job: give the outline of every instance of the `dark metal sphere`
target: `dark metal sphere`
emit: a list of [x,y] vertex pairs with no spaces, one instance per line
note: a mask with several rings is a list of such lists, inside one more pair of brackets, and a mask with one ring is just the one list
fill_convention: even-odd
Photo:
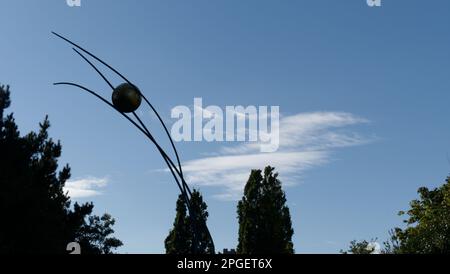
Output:
[[128,83],[123,83],[114,89],[112,96],[112,100],[113,104],[117,110],[124,113],[128,113],[136,111],[139,107],[142,101],[141,94],[137,87]]

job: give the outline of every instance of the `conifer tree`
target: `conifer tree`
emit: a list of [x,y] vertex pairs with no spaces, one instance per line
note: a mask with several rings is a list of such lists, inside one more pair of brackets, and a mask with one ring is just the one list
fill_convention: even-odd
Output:
[[[174,225],[165,241],[166,254],[210,254],[214,253],[213,245],[205,229],[203,224],[205,224],[209,215],[207,211],[207,207],[200,192],[194,189],[190,200],[192,215],[187,214],[187,207],[184,198],[181,194],[177,200],[176,215]],[[197,245],[193,244],[196,240]]]
[[109,253],[114,249],[122,245],[118,239],[111,237],[114,220],[108,214],[102,217],[92,216],[93,203],[80,204],[75,203],[72,209],[70,197],[64,190],[65,183],[71,177],[69,165],[58,170],[58,159],[61,155],[62,147],[60,141],[56,142],[49,138],[48,131],[50,123],[47,117],[42,121],[39,132],[32,132],[22,137],[11,113],[4,118],[5,110],[11,104],[9,87],[0,86],[0,213],[1,217],[0,230],[0,254],[20,253],[37,254],[41,253],[62,254],[67,253],[66,248],[69,242],[79,242],[83,253]]
[[239,236],[237,252],[240,254],[290,254],[294,252],[292,238],[294,232],[292,226],[289,208],[287,207],[285,194],[282,189],[281,183],[278,179],[278,173],[273,174],[274,168],[269,166],[265,168],[263,177],[261,170],[252,170],[248,181],[245,187],[243,199],[238,203],[237,209],[239,224]]

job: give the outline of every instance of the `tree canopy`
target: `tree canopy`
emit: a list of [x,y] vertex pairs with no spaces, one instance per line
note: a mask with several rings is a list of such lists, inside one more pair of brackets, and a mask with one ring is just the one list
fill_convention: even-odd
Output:
[[65,184],[72,174],[68,164],[59,170],[58,159],[61,155],[62,148],[61,143],[50,138],[48,132],[50,124],[47,116],[43,121],[38,132],[31,132],[21,137],[12,113],[4,117],[5,110],[11,104],[9,87],[0,86],[0,189],[0,213],[2,217],[2,222],[0,228],[0,253],[28,253],[32,254],[41,253],[66,253],[66,247],[71,242],[77,242],[81,245],[82,253],[110,253],[116,248],[122,245],[121,241],[111,236],[113,232],[114,219],[110,215],[106,214],[101,217],[93,215],[93,203],[86,203],[81,205],[76,202],[72,208],[70,198],[64,188]]
[[[387,254],[450,254],[450,177],[447,177],[446,182],[441,186],[432,190],[422,187],[418,189],[419,198],[410,202],[410,208],[407,212],[402,211],[398,213],[401,216],[408,216],[404,221],[406,228],[401,228],[397,227],[389,232],[390,236],[389,240],[384,242],[384,246],[381,252]],[[369,242],[365,241],[358,242],[353,240],[350,245],[350,249],[346,253],[361,254],[367,252]]]
[[[190,200],[193,215],[188,215],[184,196],[179,194],[176,207],[176,215],[173,227],[170,231],[165,241],[166,254],[214,254],[214,249],[212,243],[208,235],[203,226],[206,222],[209,215],[207,210],[207,206],[200,192],[194,189]],[[194,245],[194,241],[198,242],[197,246]]]
[[240,254],[289,254],[294,252],[292,237],[294,232],[292,226],[289,208],[287,207],[285,194],[282,188],[281,183],[278,179],[278,174],[274,173],[274,168],[269,166],[265,168],[263,177],[261,170],[252,170],[244,191],[244,195],[241,201],[239,201],[237,209],[239,224],[239,235],[237,251]]
[[394,233],[394,237],[399,243],[395,251],[397,253],[421,254],[434,253],[450,253],[450,177],[447,177],[446,182],[441,186],[433,190],[423,187],[418,190],[419,198],[410,202],[410,209],[406,212],[398,212],[402,216],[409,216],[404,221],[407,226],[405,229],[395,228]]

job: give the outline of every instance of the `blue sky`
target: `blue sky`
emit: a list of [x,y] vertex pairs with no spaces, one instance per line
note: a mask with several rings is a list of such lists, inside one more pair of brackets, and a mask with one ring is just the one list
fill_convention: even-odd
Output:
[[[69,8],[63,0],[41,1],[16,0],[1,2],[0,32],[3,38],[0,47],[0,83],[11,85],[13,104],[11,108],[23,133],[37,129],[37,125],[47,113],[52,123],[51,135],[63,143],[62,163],[70,163],[73,173],[71,186],[95,196],[75,198],[80,201],[94,201],[97,213],[109,212],[117,219],[116,234],[126,244],[118,251],[132,253],[160,253],[164,251],[163,241],[173,222],[177,189],[155,149],[124,120],[90,96],[72,88],[51,86],[55,81],[75,81],[97,90],[109,97],[110,91],[93,70],[72,52],[70,46],[50,35],[50,31],[56,31],[78,42],[109,62],[139,86],[159,110],[169,125],[176,121],[170,118],[170,110],[177,105],[192,106],[194,97],[202,97],[205,105],[257,105],[281,106],[281,140],[279,152],[272,155],[243,152],[230,154],[234,147],[247,147],[247,143],[229,143],[183,142],[177,144],[193,185],[200,188],[209,206],[210,218],[208,223],[218,249],[235,247],[237,239],[236,200],[245,181],[229,174],[243,176],[253,168],[263,168],[266,162],[276,166],[284,183],[295,231],[294,242],[297,253],[333,253],[345,248],[352,239],[386,238],[389,228],[402,224],[396,212],[406,208],[420,186],[437,187],[449,173],[450,133],[449,118],[450,82],[450,5],[449,1],[383,0],[381,8],[369,8],[363,0],[339,1],[273,1],[254,0],[130,1],[83,0],[80,8]],[[147,111],[141,112],[157,137],[168,148],[164,134]],[[121,80],[109,74],[116,85]]]

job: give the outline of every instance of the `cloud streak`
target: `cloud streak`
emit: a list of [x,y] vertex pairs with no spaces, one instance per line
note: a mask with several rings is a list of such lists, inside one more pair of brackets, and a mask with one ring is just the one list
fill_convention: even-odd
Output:
[[328,163],[331,157],[331,153],[337,149],[367,144],[374,139],[362,135],[348,128],[355,126],[369,123],[369,120],[344,112],[311,112],[282,117],[280,121],[280,147],[277,152],[269,153],[259,153],[260,143],[250,142],[224,146],[219,151],[218,155],[196,159],[184,163],[184,168],[188,182],[197,186],[218,187],[222,191],[215,197],[224,200],[236,200],[240,198],[251,169],[261,169],[268,165],[276,167],[281,179],[285,185],[293,185],[297,184],[301,175],[307,170]]
[[68,193],[71,198],[86,198],[100,195],[103,193],[99,190],[107,186],[108,182],[108,178],[85,177],[87,178],[83,178],[66,182],[64,189]]

